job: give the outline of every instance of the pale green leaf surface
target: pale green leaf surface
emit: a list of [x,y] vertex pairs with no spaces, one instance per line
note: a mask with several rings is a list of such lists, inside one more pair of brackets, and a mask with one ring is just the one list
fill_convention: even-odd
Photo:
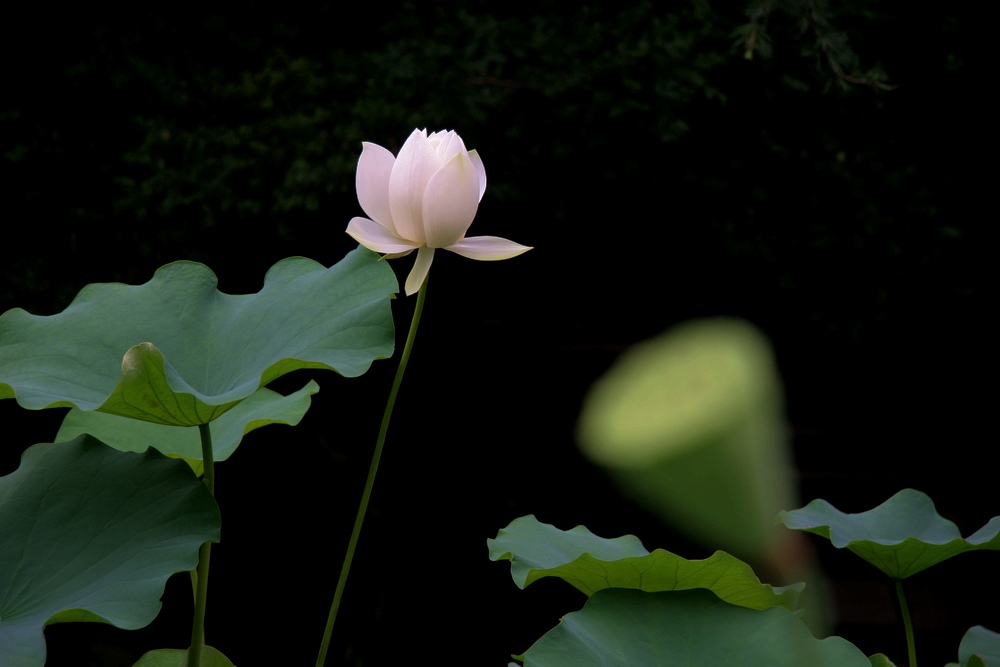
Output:
[[980,665],[993,666],[1000,666],[1000,633],[992,631],[982,626],[974,626],[968,630],[961,640],[958,653],[959,657],[959,663],[949,663],[948,667],[976,667]]
[[[166,455],[185,459],[201,474],[201,442],[198,427],[181,428],[121,417],[101,412],[71,409],[65,417],[56,437],[58,443],[86,433],[121,451],[140,452],[151,446]],[[311,396],[319,391],[319,386],[311,380],[305,387],[286,397],[263,387],[212,422],[210,426],[215,461],[223,461],[233,453],[246,433],[270,424],[297,425],[311,405]]]
[[897,667],[885,654],[880,653],[869,656],[871,667]]
[[[188,667],[188,650],[178,649],[159,649],[145,653],[132,667]],[[201,667],[235,667],[233,663],[218,650],[210,646],[205,646],[202,651],[201,660]]]
[[75,407],[164,424],[187,426],[208,423],[279,376],[304,367],[330,369],[350,378],[366,372],[373,360],[392,355],[393,327],[389,298],[398,288],[392,269],[374,253],[359,247],[330,269],[301,256],[280,261],[267,272],[262,290],[254,295],[228,295],[217,290],[217,277],[204,265],[185,260],[161,267],[149,282],[136,286],[115,283],[87,285],[61,314],[40,317],[15,308],[0,316],[0,398],[15,398],[24,408]]
[[128,630],[146,626],[157,614],[166,581],[172,573],[193,569],[198,563],[198,548],[206,540],[218,541],[221,521],[217,505],[206,488],[183,463],[150,450],[144,454],[118,452],[85,435],[66,443],[33,445],[23,455],[19,469],[0,479],[0,648],[0,667],[41,667],[45,662],[44,626],[55,621],[103,621]]
[[994,517],[982,528],[963,540],[956,525],[938,514],[932,501],[925,493],[905,488],[874,509],[855,514],[845,514],[823,499],[814,500],[801,509],[781,512],[778,518],[787,528],[806,531],[828,538],[836,548],[847,548],[894,579],[901,580],[961,553],[976,550],[1000,550],[1000,517]]
[[720,550],[703,560],[688,560],[664,550],[647,551],[636,537],[630,535],[612,539],[598,537],[581,525],[567,532],[540,522],[530,515],[516,519],[495,538],[487,541],[491,560],[511,560],[511,576],[520,589],[544,577],[561,578],[588,596],[607,588],[628,588],[651,592],[705,588],[730,604],[756,609],[780,606],[795,610],[802,584],[779,588],[761,583],[748,564]]
[[557,626],[542,637],[524,654],[524,667],[633,667],[639,665],[684,665],[688,667],[745,667],[750,664],[774,667],[871,667],[868,658],[850,643],[838,636],[817,641],[799,618],[784,608],[753,610],[726,603],[704,590],[651,593],[621,589],[607,589],[594,594],[580,611],[567,614]]

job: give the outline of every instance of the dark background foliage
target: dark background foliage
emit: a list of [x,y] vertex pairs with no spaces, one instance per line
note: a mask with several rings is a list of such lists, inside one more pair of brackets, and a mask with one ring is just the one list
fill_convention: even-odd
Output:
[[[396,150],[414,127],[457,130],[482,156],[491,180],[471,234],[496,234],[536,247],[515,261],[487,265],[439,252],[417,349],[404,387],[335,643],[336,664],[373,665],[416,661],[500,665],[581,604],[581,597],[550,580],[518,592],[505,566],[487,561],[484,540],[517,516],[529,513],[565,529],[582,522],[603,536],[631,533],[693,559],[708,555],[647,515],[579,457],[572,437],[584,391],[626,347],[691,317],[729,314],[750,319],[771,337],[783,377],[803,501],[822,496],[848,512],[868,509],[906,486],[924,490],[967,535],[998,512],[985,379],[996,371],[985,323],[987,181],[982,159],[996,151],[982,94],[985,68],[974,15],[957,5],[924,11],[902,1],[581,2],[570,11],[562,3],[394,2],[315,5],[307,9],[252,2],[238,13],[217,8],[21,10],[7,21],[0,128],[5,237],[0,306],[56,313],[89,281],[145,282],[164,262],[189,258],[211,265],[227,293],[256,292],[269,265],[295,253],[333,264],[356,244],[342,232],[358,208],[353,175],[362,140]],[[256,431],[218,473],[225,536],[214,557],[207,636],[239,665],[312,663],[394,365],[390,360],[358,380],[316,375],[322,389],[302,427]],[[1000,630],[989,554],[972,554],[913,578],[911,602],[924,662],[955,660],[959,638],[974,623]],[[168,585],[165,612],[138,634],[86,625],[48,628],[51,664],[129,664],[146,648],[187,645],[188,585],[179,576]],[[901,663],[905,647],[889,590],[872,568],[817,542],[838,601],[838,631],[869,654],[882,650]],[[53,437],[60,415],[24,412],[9,400],[0,409],[14,431],[0,457],[6,474],[27,445]],[[397,301],[397,328],[404,330],[413,303]]]

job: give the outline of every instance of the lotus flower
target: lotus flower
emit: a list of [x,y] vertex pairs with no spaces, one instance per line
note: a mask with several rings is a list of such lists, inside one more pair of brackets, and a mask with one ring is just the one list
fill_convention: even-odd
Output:
[[486,187],[486,176],[482,161],[475,150],[468,151],[459,135],[452,131],[431,133],[418,129],[413,131],[395,158],[386,148],[365,141],[357,167],[356,184],[360,205],[370,218],[354,217],[348,225],[347,233],[364,246],[389,258],[401,257],[417,250],[416,261],[406,280],[405,289],[407,296],[416,293],[425,281],[437,247],[477,260],[499,260],[514,257],[532,248],[493,236],[466,237]]

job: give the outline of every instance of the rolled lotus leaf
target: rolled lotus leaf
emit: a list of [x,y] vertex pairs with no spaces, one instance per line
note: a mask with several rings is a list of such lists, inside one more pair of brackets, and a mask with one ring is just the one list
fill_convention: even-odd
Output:
[[725,550],[747,559],[763,560],[781,537],[774,527],[774,516],[783,509],[796,506],[792,471],[784,421],[782,390],[769,342],[754,326],[742,320],[719,318],[686,322],[625,352],[601,379],[594,383],[585,400],[578,427],[578,440],[585,455],[611,473],[624,489],[677,527],[712,548]]

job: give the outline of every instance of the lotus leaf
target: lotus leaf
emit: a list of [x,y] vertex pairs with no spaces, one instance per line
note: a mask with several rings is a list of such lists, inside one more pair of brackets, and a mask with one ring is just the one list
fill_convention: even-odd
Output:
[[[141,657],[133,667],[187,667],[188,650],[178,649],[161,649],[148,652]],[[202,650],[200,667],[235,667],[232,662],[216,649],[210,646],[205,646]]]
[[184,260],[163,266],[144,285],[94,284],[86,286],[62,313],[40,317],[15,308],[0,316],[0,398],[15,398],[24,408],[75,407],[168,425],[190,426],[208,423],[278,377],[303,367],[331,369],[349,378],[366,372],[373,360],[389,356],[394,348],[390,297],[398,288],[393,272],[375,253],[359,247],[330,269],[302,257],[284,259],[269,270],[259,294],[230,295],[217,291],[217,277],[204,265]]
[[725,603],[707,591],[701,590],[649,593],[635,590],[608,589],[596,592],[580,611],[567,614],[558,625],[535,643],[523,656],[524,667],[630,667],[634,665],[684,665],[688,667],[745,667],[749,665],[767,665],[771,667],[870,667],[870,662],[861,651],[840,637],[816,640],[800,619],[786,609],[753,610]]
[[157,615],[166,581],[172,573],[193,569],[198,564],[198,549],[202,542],[219,540],[221,518],[215,501],[187,465],[150,449],[144,454],[119,452],[86,435],[59,444],[36,444],[24,452],[19,469],[0,479],[0,618],[0,667],[41,667],[45,662],[44,626],[54,622],[99,621],[127,629],[143,628]]
[[720,550],[704,560],[688,560],[662,549],[649,553],[635,535],[609,539],[599,537],[583,526],[564,531],[539,521],[532,515],[516,519],[495,538],[487,541],[491,560],[511,560],[511,576],[520,589],[544,577],[559,577],[589,596],[606,588],[626,588],[652,592],[704,588],[731,604],[757,609],[780,606],[794,611],[803,584],[785,587],[774,587],[761,583],[748,564]]
[[959,663],[949,663],[948,667],[971,667],[1000,665],[1000,633],[994,632],[982,626],[974,626],[967,631],[960,643],[959,650]]
[[[198,428],[181,428],[121,417],[101,412],[72,409],[67,414],[56,437],[57,443],[85,433],[90,434],[108,445],[122,451],[142,451],[150,446],[166,455],[186,459],[199,476],[203,471],[201,443]],[[297,425],[310,406],[310,397],[320,389],[315,382],[309,382],[304,388],[287,396],[283,396],[266,388],[262,388],[211,423],[212,442],[215,462],[225,460],[235,451],[245,434],[263,426],[275,423]]]
[[983,527],[963,540],[956,525],[938,514],[932,501],[925,493],[905,488],[874,509],[856,514],[843,513],[823,499],[814,500],[801,509],[781,512],[778,519],[791,529],[803,530],[828,538],[836,548],[847,548],[895,580],[901,580],[961,553],[976,550],[1000,550],[1000,516],[994,517]]

